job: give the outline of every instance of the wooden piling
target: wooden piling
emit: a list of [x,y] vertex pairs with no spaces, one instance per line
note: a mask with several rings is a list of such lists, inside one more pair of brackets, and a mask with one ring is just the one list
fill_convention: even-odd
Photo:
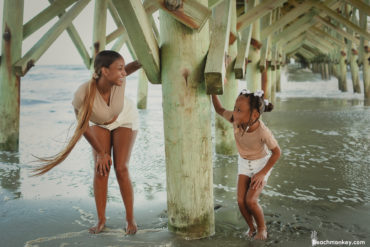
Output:
[[[227,109],[232,110],[234,106],[238,91],[238,82],[235,77],[234,66],[237,54],[237,42],[232,43],[228,48],[228,53],[225,60],[226,62],[226,79],[224,85],[224,90],[223,94],[219,96],[219,98],[226,110]],[[216,153],[221,154],[229,155],[233,155],[237,153],[234,137],[234,133],[232,125],[222,117],[216,114],[216,127],[215,131],[216,147]],[[236,0],[231,0],[231,7],[230,32],[236,32]]]
[[22,32],[23,18],[24,0],[4,0],[2,31],[2,52],[0,68],[0,150],[11,151],[18,151],[19,147],[19,126],[20,104],[20,77],[16,75],[12,67],[15,62],[21,58],[22,52],[22,42],[23,38]]
[[346,55],[345,48],[343,47],[340,53],[339,66],[339,74],[340,72],[339,79],[339,90],[341,90],[343,92],[347,92],[347,66],[346,61],[347,57]]
[[148,80],[144,70],[142,69],[140,69],[139,74],[139,78],[137,94],[137,108],[140,109],[146,109],[147,107],[147,102],[148,84]]
[[[248,63],[247,70],[247,77],[246,75],[247,81],[247,89],[248,89],[253,92],[254,91],[261,89],[262,85],[261,84],[261,73],[259,68],[260,52],[260,22],[261,21],[257,20],[253,22],[252,35],[252,39],[249,53],[249,57],[250,63]],[[247,4],[247,9],[251,9],[260,2],[258,1],[260,0],[250,0]]]
[[[370,105],[370,64],[369,66],[370,60],[370,52],[369,40],[368,40],[361,36],[361,44],[360,48],[362,51],[362,59],[363,79],[364,91],[365,103],[366,105]],[[360,25],[363,30],[367,30],[367,16],[360,8]],[[370,2],[369,0],[365,0],[368,5]]]
[[[106,30],[107,16],[107,12],[108,0],[95,0],[94,18],[93,27],[93,59],[94,62],[95,58],[95,57],[98,52],[105,49],[106,41]],[[93,67],[93,61],[91,64],[92,64]]]
[[[213,201],[213,181],[212,158],[211,127],[211,106],[210,97],[206,93],[204,81],[204,72],[206,57],[209,45],[209,28],[207,22],[199,32],[191,29],[178,22],[165,12],[160,11],[161,68],[164,128],[166,164],[168,229],[188,239],[193,239],[207,237],[213,235],[215,231]],[[208,0],[200,0],[197,2],[207,5]]]

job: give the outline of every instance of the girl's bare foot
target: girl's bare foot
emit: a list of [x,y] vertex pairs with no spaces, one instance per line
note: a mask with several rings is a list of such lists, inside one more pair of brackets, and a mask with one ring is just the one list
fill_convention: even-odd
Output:
[[100,221],[100,219],[96,226],[93,227],[89,229],[89,232],[92,234],[97,234],[101,232],[105,226],[105,221],[107,220],[103,219],[105,220]]
[[126,234],[132,235],[136,233],[137,231],[137,225],[135,221],[134,220],[132,221],[127,221]]
[[247,236],[251,238],[256,234],[256,230],[254,228],[252,229],[250,228],[246,233]]
[[258,228],[256,236],[253,238],[256,240],[266,240],[267,238],[267,231],[266,227],[262,227],[264,228]]

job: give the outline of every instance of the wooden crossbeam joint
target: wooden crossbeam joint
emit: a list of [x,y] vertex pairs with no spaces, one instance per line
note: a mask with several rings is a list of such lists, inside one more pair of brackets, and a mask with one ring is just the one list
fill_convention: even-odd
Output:
[[261,49],[262,45],[262,43],[257,40],[253,38],[251,38],[251,42],[250,43],[254,48],[258,50]]
[[182,7],[183,3],[182,4],[182,0],[165,0],[165,6],[168,10],[173,11],[177,10]]

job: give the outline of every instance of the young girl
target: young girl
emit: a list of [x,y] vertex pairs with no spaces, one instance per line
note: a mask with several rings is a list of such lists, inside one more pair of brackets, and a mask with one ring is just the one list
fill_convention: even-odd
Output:
[[[267,238],[267,229],[264,220],[263,210],[258,202],[259,195],[264,187],[271,172],[272,167],[280,157],[280,149],[276,140],[271,132],[259,118],[262,113],[272,111],[273,105],[263,98],[264,94],[261,90],[251,94],[248,90],[243,90],[236,99],[234,111],[229,111],[224,109],[216,95],[212,95],[212,101],[216,112],[227,120],[233,124],[236,144],[239,153],[238,162],[238,183],[237,188],[238,206],[249,227],[248,236],[256,239],[263,240]],[[257,232],[254,223],[255,221],[257,225]]]

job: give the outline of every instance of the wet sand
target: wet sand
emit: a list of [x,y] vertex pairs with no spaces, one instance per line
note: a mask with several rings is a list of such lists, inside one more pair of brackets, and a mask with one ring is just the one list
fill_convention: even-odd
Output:
[[[361,240],[370,243],[370,202],[370,158],[369,154],[370,134],[370,108],[364,105],[360,95],[339,92],[332,81],[324,83],[315,75],[305,74],[306,78],[299,77],[302,71],[294,69],[296,84],[287,83],[283,85],[283,92],[278,95],[273,112],[265,114],[263,120],[272,131],[278,140],[283,152],[282,156],[276,165],[260,198],[260,203],[264,209],[269,235],[268,241],[252,241],[245,237],[246,225],[239,212],[236,200],[236,187],[237,156],[226,156],[214,154],[214,182],[216,233],[213,237],[200,240],[187,241],[167,231],[166,198],[166,186],[160,86],[149,85],[150,96],[147,110],[140,111],[141,126],[131,160],[130,169],[135,195],[135,215],[140,231],[134,236],[124,236],[124,209],[114,174],[110,174],[107,211],[107,224],[104,232],[98,235],[90,235],[87,230],[96,222],[95,207],[92,189],[92,160],[89,146],[85,140],[80,141],[71,155],[61,166],[40,178],[29,178],[29,168],[33,167],[31,154],[40,155],[54,154],[63,144],[67,131],[74,119],[70,101],[73,91],[89,73],[82,69],[69,67],[63,68],[37,67],[23,80],[22,89],[20,153],[0,152],[0,232],[1,246],[295,246],[311,246],[311,233],[316,230],[319,240]],[[135,101],[136,87],[136,78],[132,78],[127,87],[127,95]],[[305,97],[315,91],[316,98]],[[42,87],[41,92],[35,92],[34,87]],[[76,83],[76,73],[80,74]],[[64,83],[60,83],[62,74]],[[303,91],[304,86],[310,88]]]

